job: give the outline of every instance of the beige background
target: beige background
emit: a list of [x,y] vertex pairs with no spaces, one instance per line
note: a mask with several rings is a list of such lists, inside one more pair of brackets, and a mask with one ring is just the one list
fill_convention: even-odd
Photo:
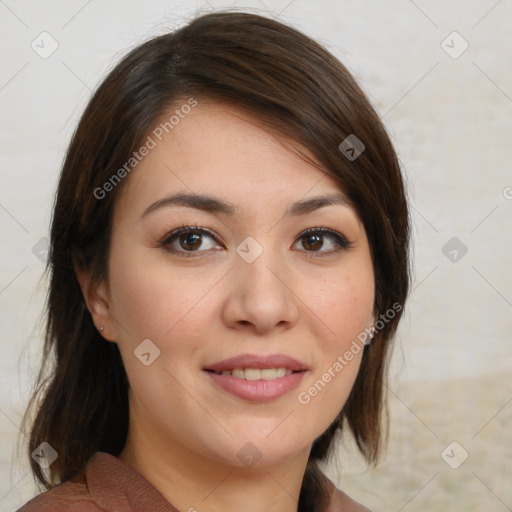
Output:
[[[391,428],[389,450],[378,469],[368,471],[347,442],[327,468],[329,475],[344,489],[376,511],[512,511],[512,339],[512,175],[510,162],[512,142],[512,4],[510,0],[454,1],[320,1],[294,0],[255,2],[94,1],[38,2],[8,0],[0,3],[0,92],[1,130],[0,217],[2,248],[0,255],[0,291],[2,355],[0,362],[0,510],[11,512],[36,493],[27,462],[15,452],[20,420],[37,364],[42,335],[36,324],[41,312],[46,288],[42,276],[43,264],[32,250],[48,233],[52,196],[63,156],[72,131],[90,93],[122,54],[148,37],[182,24],[193,11],[234,5],[272,14],[296,26],[323,43],[353,71],[385,120],[407,173],[414,221],[415,283],[394,352],[390,389]],[[56,51],[44,60],[31,47],[31,42],[45,30],[59,43]],[[457,246],[442,248],[454,236],[468,248],[464,256]],[[467,452],[468,458],[455,470],[457,464]]]

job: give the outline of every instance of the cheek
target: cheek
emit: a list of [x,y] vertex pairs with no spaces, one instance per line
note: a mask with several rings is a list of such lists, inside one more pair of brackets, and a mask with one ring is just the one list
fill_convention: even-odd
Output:
[[[125,369],[129,375],[130,385],[135,398],[133,406],[143,415],[160,417],[162,425],[174,425],[175,430],[181,428],[186,432],[187,428],[172,416],[172,410],[188,410],[190,415],[199,414],[180,384],[186,376],[188,361],[192,360],[198,344],[199,334],[205,330],[198,322],[194,307],[208,291],[208,286],[193,280],[179,269],[172,269],[161,262],[157,262],[144,250],[127,252],[120,245],[111,255],[110,280],[112,303],[112,314],[118,327],[118,343]],[[151,340],[159,350],[158,356],[154,359],[155,349],[150,345],[146,345],[151,357],[147,366],[133,355],[143,340],[147,339]],[[166,404],[173,404],[167,412],[162,410],[163,396]]]
[[350,345],[353,340],[367,327],[372,313],[374,301],[374,293],[373,274],[361,271],[360,273],[352,272],[339,275],[324,283],[314,296],[310,296],[311,309],[317,316],[319,320],[317,324],[318,328],[317,339],[323,341],[323,352],[331,357],[335,353]]
[[373,272],[366,266],[355,271],[345,272],[325,282],[312,299],[316,304],[311,308],[317,316],[315,337],[318,341],[319,357],[314,373],[300,390],[297,401],[315,414],[317,421],[327,427],[344,405],[357,376],[364,350],[364,344],[359,337],[369,325],[374,302],[374,293]]
[[112,314],[123,329],[119,333],[120,341],[127,335],[135,339],[153,338],[161,340],[182,329],[184,325],[193,324],[194,306],[205,298],[214,281],[206,277],[197,280],[197,271],[187,270],[167,266],[162,260],[156,261],[155,257],[144,250],[132,251],[127,257],[121,257],[122,250],[112,251],[111,259],[110,282],[112,293]]

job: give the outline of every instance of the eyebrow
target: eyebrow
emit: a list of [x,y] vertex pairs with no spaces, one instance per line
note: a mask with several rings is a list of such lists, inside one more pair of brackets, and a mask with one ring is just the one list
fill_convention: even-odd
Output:
[[[177,193],[162,198],[151,204],[141,215],[141,219],[151,213],[164,208],[175,206],[183,206],[205,211],[214,214],[224,214],[232,216],[236,214],[238,210],[235,205],[226,201],[210,196],[191,193]],[[353,203],[344,195],[340,193],[336,194],[323,195],[304,200],[297,201],[288,206],[283,217],[289,217],[303,215],[307,214],[324,207],[332,205],[339,205],[351,207]]]

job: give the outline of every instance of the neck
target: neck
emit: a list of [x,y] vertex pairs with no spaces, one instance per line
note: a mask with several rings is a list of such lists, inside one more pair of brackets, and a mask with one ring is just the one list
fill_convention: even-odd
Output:
[[156,437],[154,430],[149,432],[135,421],[130,421],[130,431],[126,445],[119,458],[143,475],[176,509],[191,512],[227,512],[243,510],[247,512],[297,512],[300,490],[310,450],[309,446],[284,461],[272,465],[247,467],[234,465],[203,456],[172,440]]

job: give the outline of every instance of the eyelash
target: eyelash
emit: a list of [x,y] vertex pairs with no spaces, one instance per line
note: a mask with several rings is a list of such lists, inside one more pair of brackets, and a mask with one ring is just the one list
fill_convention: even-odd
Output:
[[[188,251],[171,249],[170,245],[182,235],[187,234],[194,234],[203,235],[218,243],[217,237],[209,230],[196,226],[185,225],[168,233],[161,241],[158,245],[169,252],[175,254],[180,254],[186,257],[196,257],[195,253],[207,252],[205,251]],[[307,257],[322,257],[331,255],[351,248],[354,244],[341,234],[326,227],[319,227],[315,228],[310,228],[304,231],[299,235],[298,240],[305,238],[306,236],[314,234],[324,236],[329,235],[334,241],[339,248],[329,251],[304,251],[313,255]]]

